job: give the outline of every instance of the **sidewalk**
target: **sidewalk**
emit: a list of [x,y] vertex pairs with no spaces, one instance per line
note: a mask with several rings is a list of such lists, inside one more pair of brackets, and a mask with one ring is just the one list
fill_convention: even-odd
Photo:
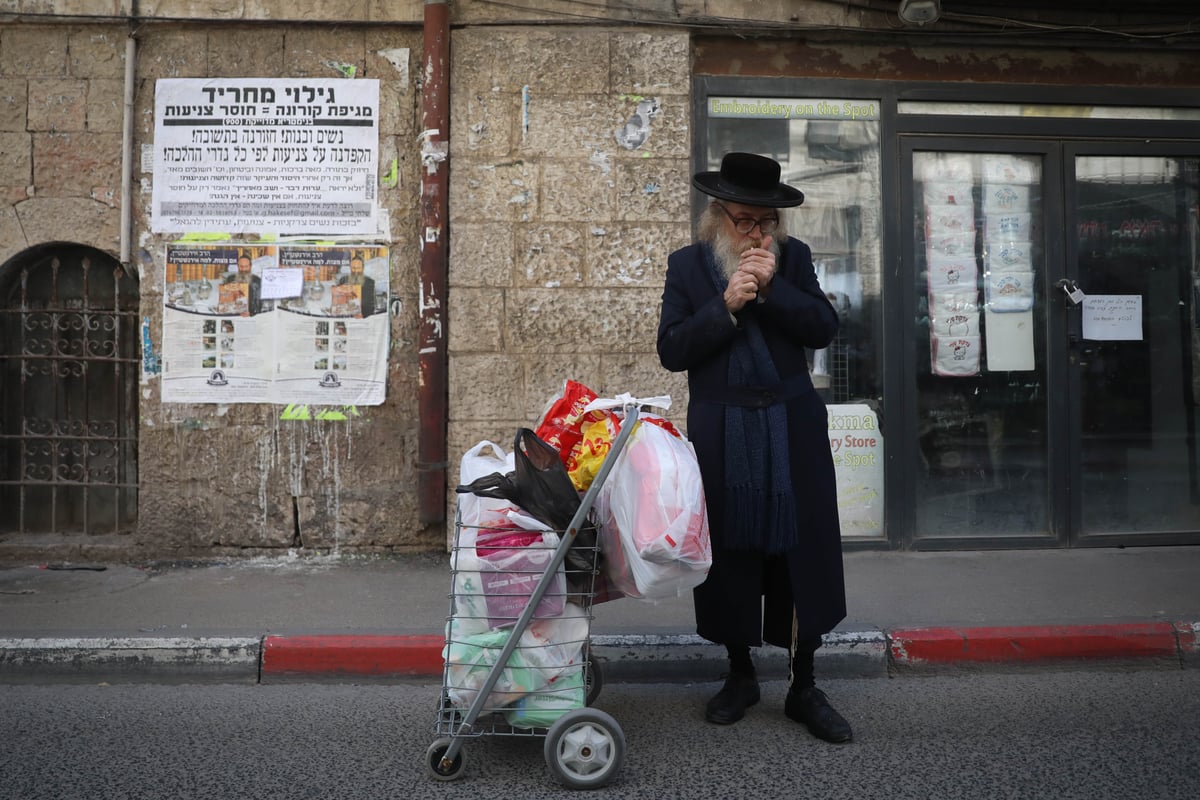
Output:
[[[284,680],[440,680],[442,636],[448,608],[449,572],[446,555],[417,555],[391,558],[291,556],[268,559],[143,566],[84,564],[0,564],[0,682],[71,680],[276,682]],[[1200,547],[924,553],[858,552],[845,554],[849,613],[818,653],[818,673],[826,677],[883,677],[943,670],[1116,665],[1171,669],[1200,668]],[[604,664],[605,680],[714,681],[725,666],[723,650],[695,637],[690,595],[655,605],[627,599],[596,605],[591,642]],[[787,670],[784,650],[768,647],[755,654],[763,673],[780,676]]]

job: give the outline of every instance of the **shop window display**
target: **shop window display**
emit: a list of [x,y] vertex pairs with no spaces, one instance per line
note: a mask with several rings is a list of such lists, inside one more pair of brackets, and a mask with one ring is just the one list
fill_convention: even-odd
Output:
[[1040,224],[1041,166],[1039,157],[1005,154],[917,152],[913,159],[915,264],[918,330],[916,360],[918,424],[917,537],[1030,535],[1047,531],[1045,366],[1041,341],[1045,310],[1039,286],[1043,272]]

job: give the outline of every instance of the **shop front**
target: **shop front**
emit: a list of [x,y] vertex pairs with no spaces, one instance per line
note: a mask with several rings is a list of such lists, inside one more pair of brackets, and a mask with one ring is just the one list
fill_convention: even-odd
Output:
[[829,349],[813,354],[813,374],[828,403],[846,544],[921,549],[1029,548],[1200,543],[1200,460],[1197,455],[1200,385],[1200,110],[1185,92],[1017,85],[716,76],[696,77],[694,102],[696,164],[714,169],[724,151],[739,149],[770,154],[809,199],[790,221],[792,234],[810,243],[822,284],[843,315],[842,333]]

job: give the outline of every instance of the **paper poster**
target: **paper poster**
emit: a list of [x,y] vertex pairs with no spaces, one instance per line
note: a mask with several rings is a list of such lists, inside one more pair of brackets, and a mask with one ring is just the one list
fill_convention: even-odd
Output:
[[[162,402],[378,405],[385,400],[390,326],[388,317],[389,249],[374,245],[310,246],[176,243],[167,246],[163,320]],[[285,273],[299,288],[294,292],[273,276]]]
[[1116,340],[1139,341],[1143,340],[1142,311],[1142,297],[1138,295],[1087,295],[1082,302],[1082,334],[1084,339],[1118,341]]
[[883,537],[884,492],[883,485],[883,438],[876,413],[866,404],[836,404],[828,406],[828,433],[835,469],[840,523],[843,536]]
[[190,232],[375,235],[377,228],[376,178],[378,161],[379,81],[363,79],[322,79],[210,78],[206,79],[159,79],[156,84],[151,228],[155,232]]
[[1036,369],[1034,342],[1034,313],[1030,311],[1007,313],[998,313],[989,309],[985,310],[985,324],[987,335],[986,362],[988,371],[994,372],[1005,371],[1027,371]]

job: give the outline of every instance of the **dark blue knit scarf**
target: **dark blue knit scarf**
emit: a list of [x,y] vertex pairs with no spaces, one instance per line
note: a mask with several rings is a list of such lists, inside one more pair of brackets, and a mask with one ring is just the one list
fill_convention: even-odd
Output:
[[[725,478],[724,495],[725,517],[719,544],[728,549],[782,553],[800,543],[788,455],[788,428],[785,401],[781,400],[765,408],[755,408],[731,404],[725,406]],[[755,314],[747,313],[738,320],[742,330],[733,343],[729,361],[728,382],[730,386],[778,386],[781,382]],[[704,260],[720,293],[726,288],[728,280],[716,263],[711,246],[706,244],[702,249]]]

